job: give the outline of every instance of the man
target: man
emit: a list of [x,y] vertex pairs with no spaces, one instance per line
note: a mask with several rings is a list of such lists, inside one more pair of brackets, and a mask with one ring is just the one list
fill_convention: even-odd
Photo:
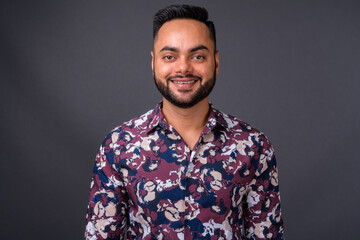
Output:
[[274,152],[268,139],[260,132],[244,122],[216,110],[209,103],[208,97],[215,83],[219,68],[219,53],[216,49],[215,29],[204,8],[184,5],[173,5],[159,11],[154,17],[154,47],[151,53],[153,76],[157,87],[163,96],[163,101],[154,109],[139,117],[124,123],[110,132],[103,142],[97,155],[92,178],[86,229],[86,239],[122,239],[126,234],[129,239],[283,239],[283,230],[279,198],[278,177]]

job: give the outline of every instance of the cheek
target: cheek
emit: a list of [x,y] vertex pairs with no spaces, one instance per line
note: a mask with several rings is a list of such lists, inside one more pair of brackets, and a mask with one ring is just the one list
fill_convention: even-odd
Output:
[[213,76],[213,75],[215,68],[215,64],[214,62],[210,62],[206,64],[203,64],[200,66],[196,68],[196,71],[203,76],[207,78],[212,78]]
[[165,64],[157,62],[155,62],[155,66],[154,71],[155,69],[155,74],[159,77],[166,77],[166,76],[171,74],[172,72],[172,68],[171,64]]

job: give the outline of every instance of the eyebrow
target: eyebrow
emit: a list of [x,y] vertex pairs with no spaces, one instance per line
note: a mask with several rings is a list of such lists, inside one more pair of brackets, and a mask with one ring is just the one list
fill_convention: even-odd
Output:
[[[199,45],[195,47],[194,47],[189,50],[189,52],[194,52],[200,50],[205,50],[209,51],[207,47],[203,45]],[[179,49],[174,47],[166,46],[164,47],[160,50],[160,52],[165,51],[179,52]]]
[[160,51],[160,52],[165,51],[169,51],[178,52],[179,50],[177,48],[168,46],[163,47]]
[[200,50],[207,50],[208,52],[208,48],[207,47],[203,45],[198,45],[200,46],[197,46],[191,49],[190,52],[194,52]]

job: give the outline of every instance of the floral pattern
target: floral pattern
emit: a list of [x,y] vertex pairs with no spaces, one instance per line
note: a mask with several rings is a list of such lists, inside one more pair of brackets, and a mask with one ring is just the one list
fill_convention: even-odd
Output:
[[211,106],[208,120],[197,143],[192,151],[173,127],[167,124],[161,111],[161,102],[156,108],[139,117],[126,122],[109,133],[103,142],[97,155],[92,176],[85,235],[86,239],[124,239],[126,235],[128,239],[283,239],[283,223],[281,214],[277,167],[273,148],[264,134],[244,122],[217,110]]

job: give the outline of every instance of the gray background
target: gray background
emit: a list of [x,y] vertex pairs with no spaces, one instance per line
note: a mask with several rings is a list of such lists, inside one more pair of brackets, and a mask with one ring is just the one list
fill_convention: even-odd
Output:
[[[162,99],[153,83],[150,66],[152,42],[152,16],[158,9],[175,1],[0,1],[0,38],[1,164],[0,231],[1,239],[82,239],[90,179],[96,152],[105,135],[114,127],[154,107]],[[360,190],[358,179],[359,167],[359,122],[360,4],[356,1],[222,1],[192,1],[207,8],[216,26],[221,65],[217,84],[210,98],[216,107],[253,125],[269,136],[276,150],[280,175],[280,186],[287,239],[357,239],[359,234]]]

